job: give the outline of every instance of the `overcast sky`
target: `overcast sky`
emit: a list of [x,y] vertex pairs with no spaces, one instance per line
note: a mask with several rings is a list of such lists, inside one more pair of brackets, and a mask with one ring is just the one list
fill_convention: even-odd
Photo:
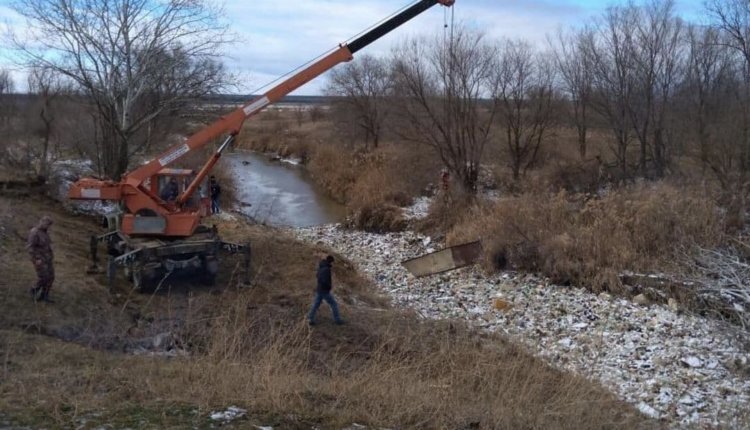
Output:
[[[231,27],[242,41],[228,51],[227,65],[240,75],[244,84],[243,92],[250,92],[325,52],[412,2],[407,0],[226,0],[224,4]],[[441,34],[445,20],[450,21],[450,14],[455,13],[455,22],[483,30],[492,37],[521,37],[543,45],[547,34],[554,33],[559,27],[585,23],[602,12],[609,5],[620,1],[567,0],[456,0],[453,12],[437,5],[360,52],[378,55],[387,53],[392,45],[406,36]],[[684,17],[693,20],[700,19],[702,0],[676,0],[678,12]],[[10,0],[0,0],[0,22],[21,25],[9,7]],[[325,82],[324,76],[299,89],[296,94],[319,94]]]

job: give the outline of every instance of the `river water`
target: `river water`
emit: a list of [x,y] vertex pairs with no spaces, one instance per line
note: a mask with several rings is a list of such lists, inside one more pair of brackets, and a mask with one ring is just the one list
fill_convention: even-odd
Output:
[[305,227],[342,221],[345,215],[345,208],[325,195],[313,183],[309,175],[302,166],[282,161],[273,161],[261,154],[250,152],[236,152],[222,156],[223,163],[236,179],[236,196],[239,202],[241,211],[259,222],[279,226]]

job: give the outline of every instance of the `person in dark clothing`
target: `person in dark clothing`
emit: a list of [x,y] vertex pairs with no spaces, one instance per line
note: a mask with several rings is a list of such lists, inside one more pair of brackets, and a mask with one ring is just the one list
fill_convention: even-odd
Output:
[[319,263],[317,274],[317,285],[316,294],[313,305],[308,315],[308,320],[310,325],[314,325],[317,311],[323,301],[327,302],[331,308],[335,323],[339,325],[343,324],[343,321],[340,317],[338,306],[331,292],[332,288],[332,264],[334,260],[333,256],[329,255]]
[[213,175],[210,178],[209,188],[211,200],[211,213],[215,214],[220,212],[219,202],[219,198],[221,193],[221,187]]
[[49,229],[53,222],[49,216],[44,216],[40,221],[36,227],[32,228],[29,234],[26,247],[29,253],[37,275],[37,282],[30,292],[35,301],[54,302],[48,297],[55,277],[53,263],[54,255],[52,249],[52,242],[49,236]]
[[161,196],[162,200],[167,201],[172,201],[177,199],[179,193],[179,189],[178,184],[175,178],[170,178],[170,180],[162,191]]

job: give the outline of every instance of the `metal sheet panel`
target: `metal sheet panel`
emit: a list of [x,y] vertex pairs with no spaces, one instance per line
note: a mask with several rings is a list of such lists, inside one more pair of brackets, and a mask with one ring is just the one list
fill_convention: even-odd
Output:
[[166,218],[159,216],[149,216],[145,217],[141,216],[137,216],[133,218],[133,234],[157,234],[164,233],[166,226]]
[[402,262],[402,264],[413,276],[420,277],[452,270],[469,265],[473,264],[480,258],[482,251],[481,241],[476,241],[470,243],[458,245],[451,247]]
[[453,260],[457,268],[476,263],[481,256],[482,252],[482,247],[480,241],[470,243],[456,246],[449,248],[452,252]]

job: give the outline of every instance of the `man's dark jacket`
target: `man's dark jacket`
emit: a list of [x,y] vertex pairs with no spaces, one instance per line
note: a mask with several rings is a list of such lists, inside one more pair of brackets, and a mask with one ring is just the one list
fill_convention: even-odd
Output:
[[319,264],[317,275],[317,293],[329,293],[332,288],[331,265],[327,260],[322,260]]
[[221,189],[220,185],[216,182],[212,182],[210,186],[210,189],[211,197],[215,199],[219,197],[221,193]]

